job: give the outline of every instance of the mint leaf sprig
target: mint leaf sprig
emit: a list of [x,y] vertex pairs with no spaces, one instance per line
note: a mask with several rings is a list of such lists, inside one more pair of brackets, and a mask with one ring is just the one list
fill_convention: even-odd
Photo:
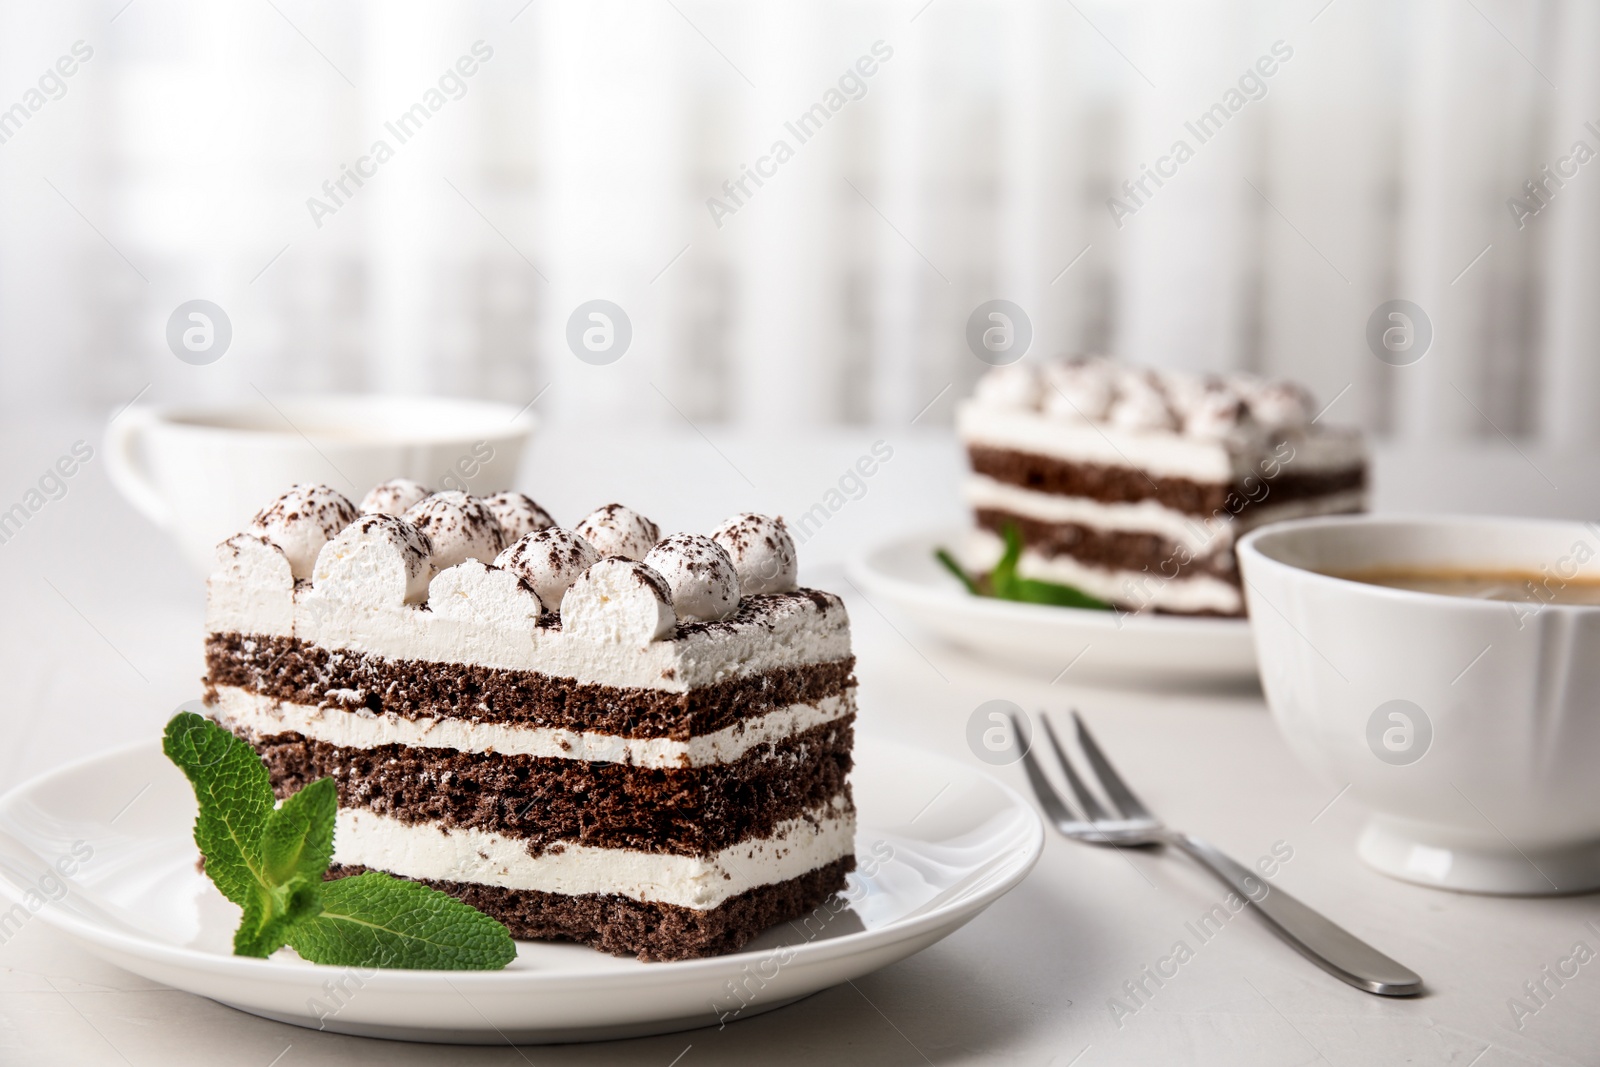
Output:
[[332,858],[337,796],[333,779],[318,779],[276,806],[267,769],[252,747],[215,722],[186,711],[167,723],[162,749],[192,783],[199,808],[193,833],[208,875],[221,893],[244,911],[234,938],[234,954],[265,958],[287,944],[309,962],[345,967],[484,970],[501,969],[515,957],[515,944],[503,924],[451,896],[415,882],[372,871],[326,883],[323,879]]
[[992,570],[986,575],[970,576],[949,551],[941,547],[935,550],[935,558],[960,581],[971,595],[1021,602],[1096,610],[1113,610],[1113,605],[1071,586],[1022,577],[1016,570],[1024,547],[1022,534],[1015,524],[1007,524],[1003,529],[1004,551]]

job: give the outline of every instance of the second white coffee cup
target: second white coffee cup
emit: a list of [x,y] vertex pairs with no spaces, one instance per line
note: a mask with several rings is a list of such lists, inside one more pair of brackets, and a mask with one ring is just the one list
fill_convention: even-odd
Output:
[[394,477],[411,478],[438,490],[457,489],[481,495],[512,488],[525,445],[537,424],[533,414],[504,404],[459,399],[368,395],[319,395],[253,403],[132,407],[112,420],[105,435],[108,470],[117,487],[145,516],[174,535],[186,557],[205,574],[213,570],[215,544],[247,526],[254,513],[295,482],[323,482],[358,502],[371,486]]

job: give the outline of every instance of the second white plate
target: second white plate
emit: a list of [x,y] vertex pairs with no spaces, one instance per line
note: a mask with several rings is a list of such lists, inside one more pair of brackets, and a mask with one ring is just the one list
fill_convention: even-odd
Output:
[[1053,678],[1070,669],[1070,677],[1135,681],[1230,680],[1252,677],[1257,669],[1248,620],[1207,617],[1191,618],[1169,615],[1137,615],[1011,602],[970,595],[934,558],[937,547],[956,548],[966,536],[962,530],[952,530],[901,538],[878,547],[852,562],[847,572],[867,597],[922,629],[978,653]]
[[133,973],[279,1021],[357,1035],[421,1041],[502,1044],[610,1039],[717,1025],[752,1016],[912,955],[958,929],[1019,882],[1039,858],[1043,828],[1032,807],[1013,791],[965,764],[884,741],[859,738],[852,781],[858,810],[857,868],[847,892],[802,920],[769,930],[739,954],[650,965],[570,944],[521,942],[511,967],[495,972],[365,970],[316,966],[283,954],[267,960],[233,957],[229,945],[239,914],[196,869],[191,829],[195,808],[191,788],[154,741],[79,762],[22,785],[0,799],[0,897],[16,902],[0,918],[31,912],[83,944],[89,951]]

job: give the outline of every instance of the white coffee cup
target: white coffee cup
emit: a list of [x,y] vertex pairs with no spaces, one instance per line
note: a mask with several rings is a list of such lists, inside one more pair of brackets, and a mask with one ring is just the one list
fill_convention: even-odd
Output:
[[185,555],[205,574],[214,569],[216,544],[246,527],[255,513],[296,482],[325,482],[357,503],[371,486],[395,477],[411,478],[435,489],[457,489],[482,495],[510,489],[536,420],[531,413],[498,403],[442,398],[370,395],[315,395],[239,404],[202,404],[132,407],[113,419],[106,435],[107,466],[114,484],[144,515],[176,537]]
[[1357,847],[1363,859],[1388,875],[1423,884],[1464,891],[1528,895],[1580,892],[1600,886],[1600,606],[1492,600],[1411,591],[1332,576],[1382,569],[1527,573],[1555,583],[1600,580],[1600,526],[1576,522],[1491,518],[1351,516],[1280,523],[1249,534],[1237,549],[1263,686],[1277,724],[1300,759],[1324,774],[1332,796],[1342,786],[1372,813]]

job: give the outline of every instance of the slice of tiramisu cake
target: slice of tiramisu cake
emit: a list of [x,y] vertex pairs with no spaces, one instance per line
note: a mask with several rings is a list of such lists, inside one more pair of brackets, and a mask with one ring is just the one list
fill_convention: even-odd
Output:
[[506,924],[515,937],[570,939],[643,959],[663,960],[732,952],[765,927],[801,916],[841,889],[854,865],[854,814],[849,783],[856,693],[848,621],[839,597],[796,586],[796,552],[781,520],[738,515],[709,535],[671,534],[626,507],[610,504],[566,530],[520,493],[482,499],[396,481],[373,489],[359,510],[326,485],[296,485],[259,514],[251,528],[219,545],[219,567],[209,581],[206,698],[212,717],[256,746],[281,797],[322,776],[336,780],[339,796],[333,873],[378,869],[442,888]]
[[1019,539],[1023,549],[1015,571],[1025,578],[1067,586],[1122,610],[1226,616],[1245,613],[1232,547],[1245,532],[1264,523],[1305,516],[1360,511],[1365,505],[1366,465],[1363,443],[1355,431],[1319,426],[1308,394],[1298,385],[1246,375],[1206,376],[1131,368],[1099,357],[1008,365],[989,371],[958,410],[957,427],[972,470],[965,490],[977,527],[966,562],[981,573],[1002,557],[1004,537]]

